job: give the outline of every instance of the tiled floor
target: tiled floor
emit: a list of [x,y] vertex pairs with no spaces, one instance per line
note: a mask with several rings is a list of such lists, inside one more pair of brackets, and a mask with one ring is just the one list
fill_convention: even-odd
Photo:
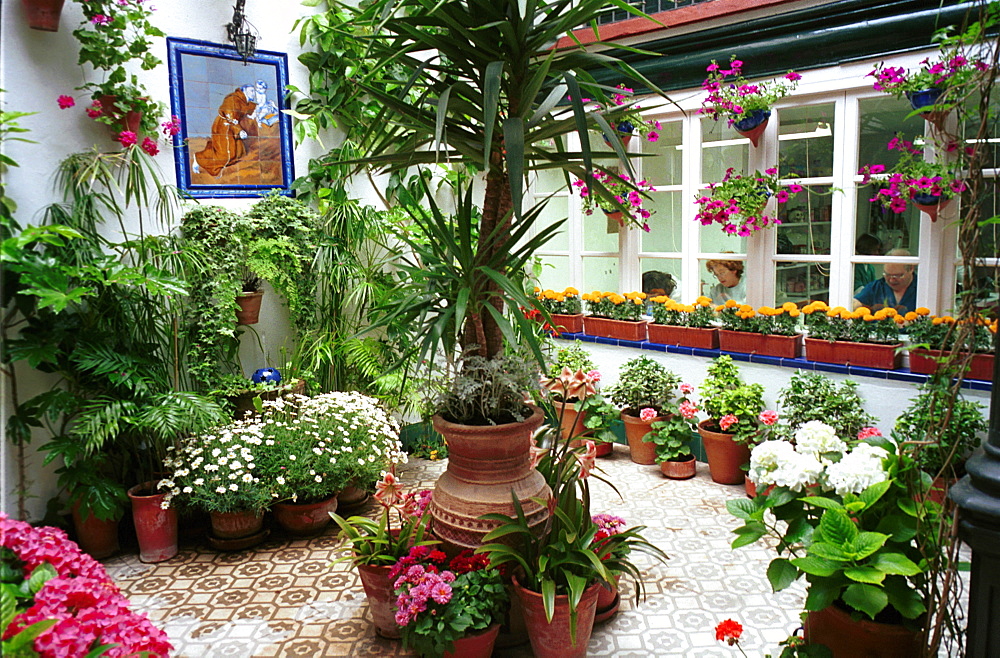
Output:
[[[620,614],[596,628],[589,646],[589,656],[641,657],[662,656],[733,657],[739,652],[714,640],[714,625],[731,617],[745,625],[743,647],[750,656],[777,652],[777,643],[796,629],[804,591],[799,583],[776,595],[771,593],[764,571],[774,553],[759,545],[731,550],[732,528],[739,524],[725,510],[725,500],[743,495],[742,487],[713,484],[703,463],[696,478],[686,481],[664,480],[657,467],[632,464],[624,446],[617,446],[614,455],[601,461],[606,477],[621,491],[622,499],[603,483],[593,483],[594,509],[621,515],[632,525],[648,525],[645,535],[672,557],[666,567],[640,554],[635,561],[644,569],[647,599],[635,607],[626,595],[635,591],[627,584]],[[333,528],[314,539],[291,539],[275,534],[265,543],[245,552],[223,553],[212,551],[202,539],[183,544],[179,555],[163,564],[141,564],[134,554],[108,560],[108,570],[136,606],[167,631],[180,657],[352,656],[407,656],[398,642],[375,637],[359,580],[350,565],[329,566],[337,545]],[[406,485],[431,487],[445,463],[413,460],[399,472]],[[495,656],[514,658],[532,655],[526,646],[496,651]]]

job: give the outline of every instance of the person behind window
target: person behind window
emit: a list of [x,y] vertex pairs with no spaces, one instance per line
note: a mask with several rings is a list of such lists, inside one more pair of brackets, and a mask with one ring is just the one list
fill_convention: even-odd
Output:
[[[893,263],[887,263],[883,269],[883,276],[866,285],[854,298],[853,308],[864,306],[874,311],[887,307],[892,307],[902,314],[916,309],[916,299],[917,279],[914,265]],[[911,256],[910,252],[905,249],[893,249],[888,252],[886,256]]]
[[[856,255],[869,255],[878,256],[882,255],[883,246],[881,240],[877,237],[869,233],[864,233],[856,240]],[[859,293],[863,288],[877,279],[874,266],[869,263],[858,263],[854,265],[854,294]]]
[[670,274],[660,271],[651,270],[643,273],[642,278],[642,290],[648,297],[663,296],[671,297],[676,287],[676,283],[674,279]]
[[721,260],[713,259],[706,262],[706,269],[718,279],[718,283],[710,289],[709,296],[716,305],[723,304],[730,299],[741,303],[745,303],[746,291],[743,277],[744,269],[744,262],[735,260]]

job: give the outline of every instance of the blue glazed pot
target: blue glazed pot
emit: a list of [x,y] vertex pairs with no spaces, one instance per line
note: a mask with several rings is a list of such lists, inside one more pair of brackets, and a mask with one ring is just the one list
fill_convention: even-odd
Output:
[[616,131],[623,135],[632,135],[634,130],[634,125],[629,121],[623,121],[618,123],[615,127]]
[[942,199],[942,197],[938,195],[926,194],[916,194],[911,199],[917,204],[928,206],[938,205]]
[[938,88],[931,88],[920,91],[907,93],[907,97],[913,109],[915,110],[936,104],[943,93],[943,90]]
[[771,115],[771,110],[752,110],[750,116],[735,122],[734,121],[733,127],[738,131],[748,131],[757,127],[765,121],[768,120]]

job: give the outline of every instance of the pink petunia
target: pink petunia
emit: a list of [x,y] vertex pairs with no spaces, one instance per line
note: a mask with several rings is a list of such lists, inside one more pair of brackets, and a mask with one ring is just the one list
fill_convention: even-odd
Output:
[[60,109],[67,109],[75,106],[75,101],[73,97],[68,95],[61,95],[57,98],[57,102]]
[[111,23],[111,18],[105,15],[101,14],[97,14],[90,19],[90,23],[97,25],[105,25]]

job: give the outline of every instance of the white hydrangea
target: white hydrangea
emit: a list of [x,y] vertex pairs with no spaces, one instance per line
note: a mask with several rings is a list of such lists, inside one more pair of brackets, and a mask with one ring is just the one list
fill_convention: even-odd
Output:
[[773,485],[786,487],[798,492],[815,483],[822,477],[824,465],[812,455],[799,453],[791,443],[784,441],[767,441],[755,447],[751,453],[749,477],[756,485],[765,487]]
[[827,424],[820,421],[809,421],[801,426],[796,432],[794,437],[797,453],[811,455],[815,458],[828,463],[836,462],[848,449],[847,444],[837,436],[835,430]]
[[766,441],[752,448],[748,477],[757,485],[768,486],[774,482],[770,480],[770,474],[793,455],[795,451],[793,446],[785,441]]
[[830,465],[827,469],[827,485],[835,490],[837,494],[842,495],[849,493],[859,494],[871,485],[887,480],[888,476],[883,466],[883,460],[888,454],[886,450],[865,443],[861,443],[838,463]]

